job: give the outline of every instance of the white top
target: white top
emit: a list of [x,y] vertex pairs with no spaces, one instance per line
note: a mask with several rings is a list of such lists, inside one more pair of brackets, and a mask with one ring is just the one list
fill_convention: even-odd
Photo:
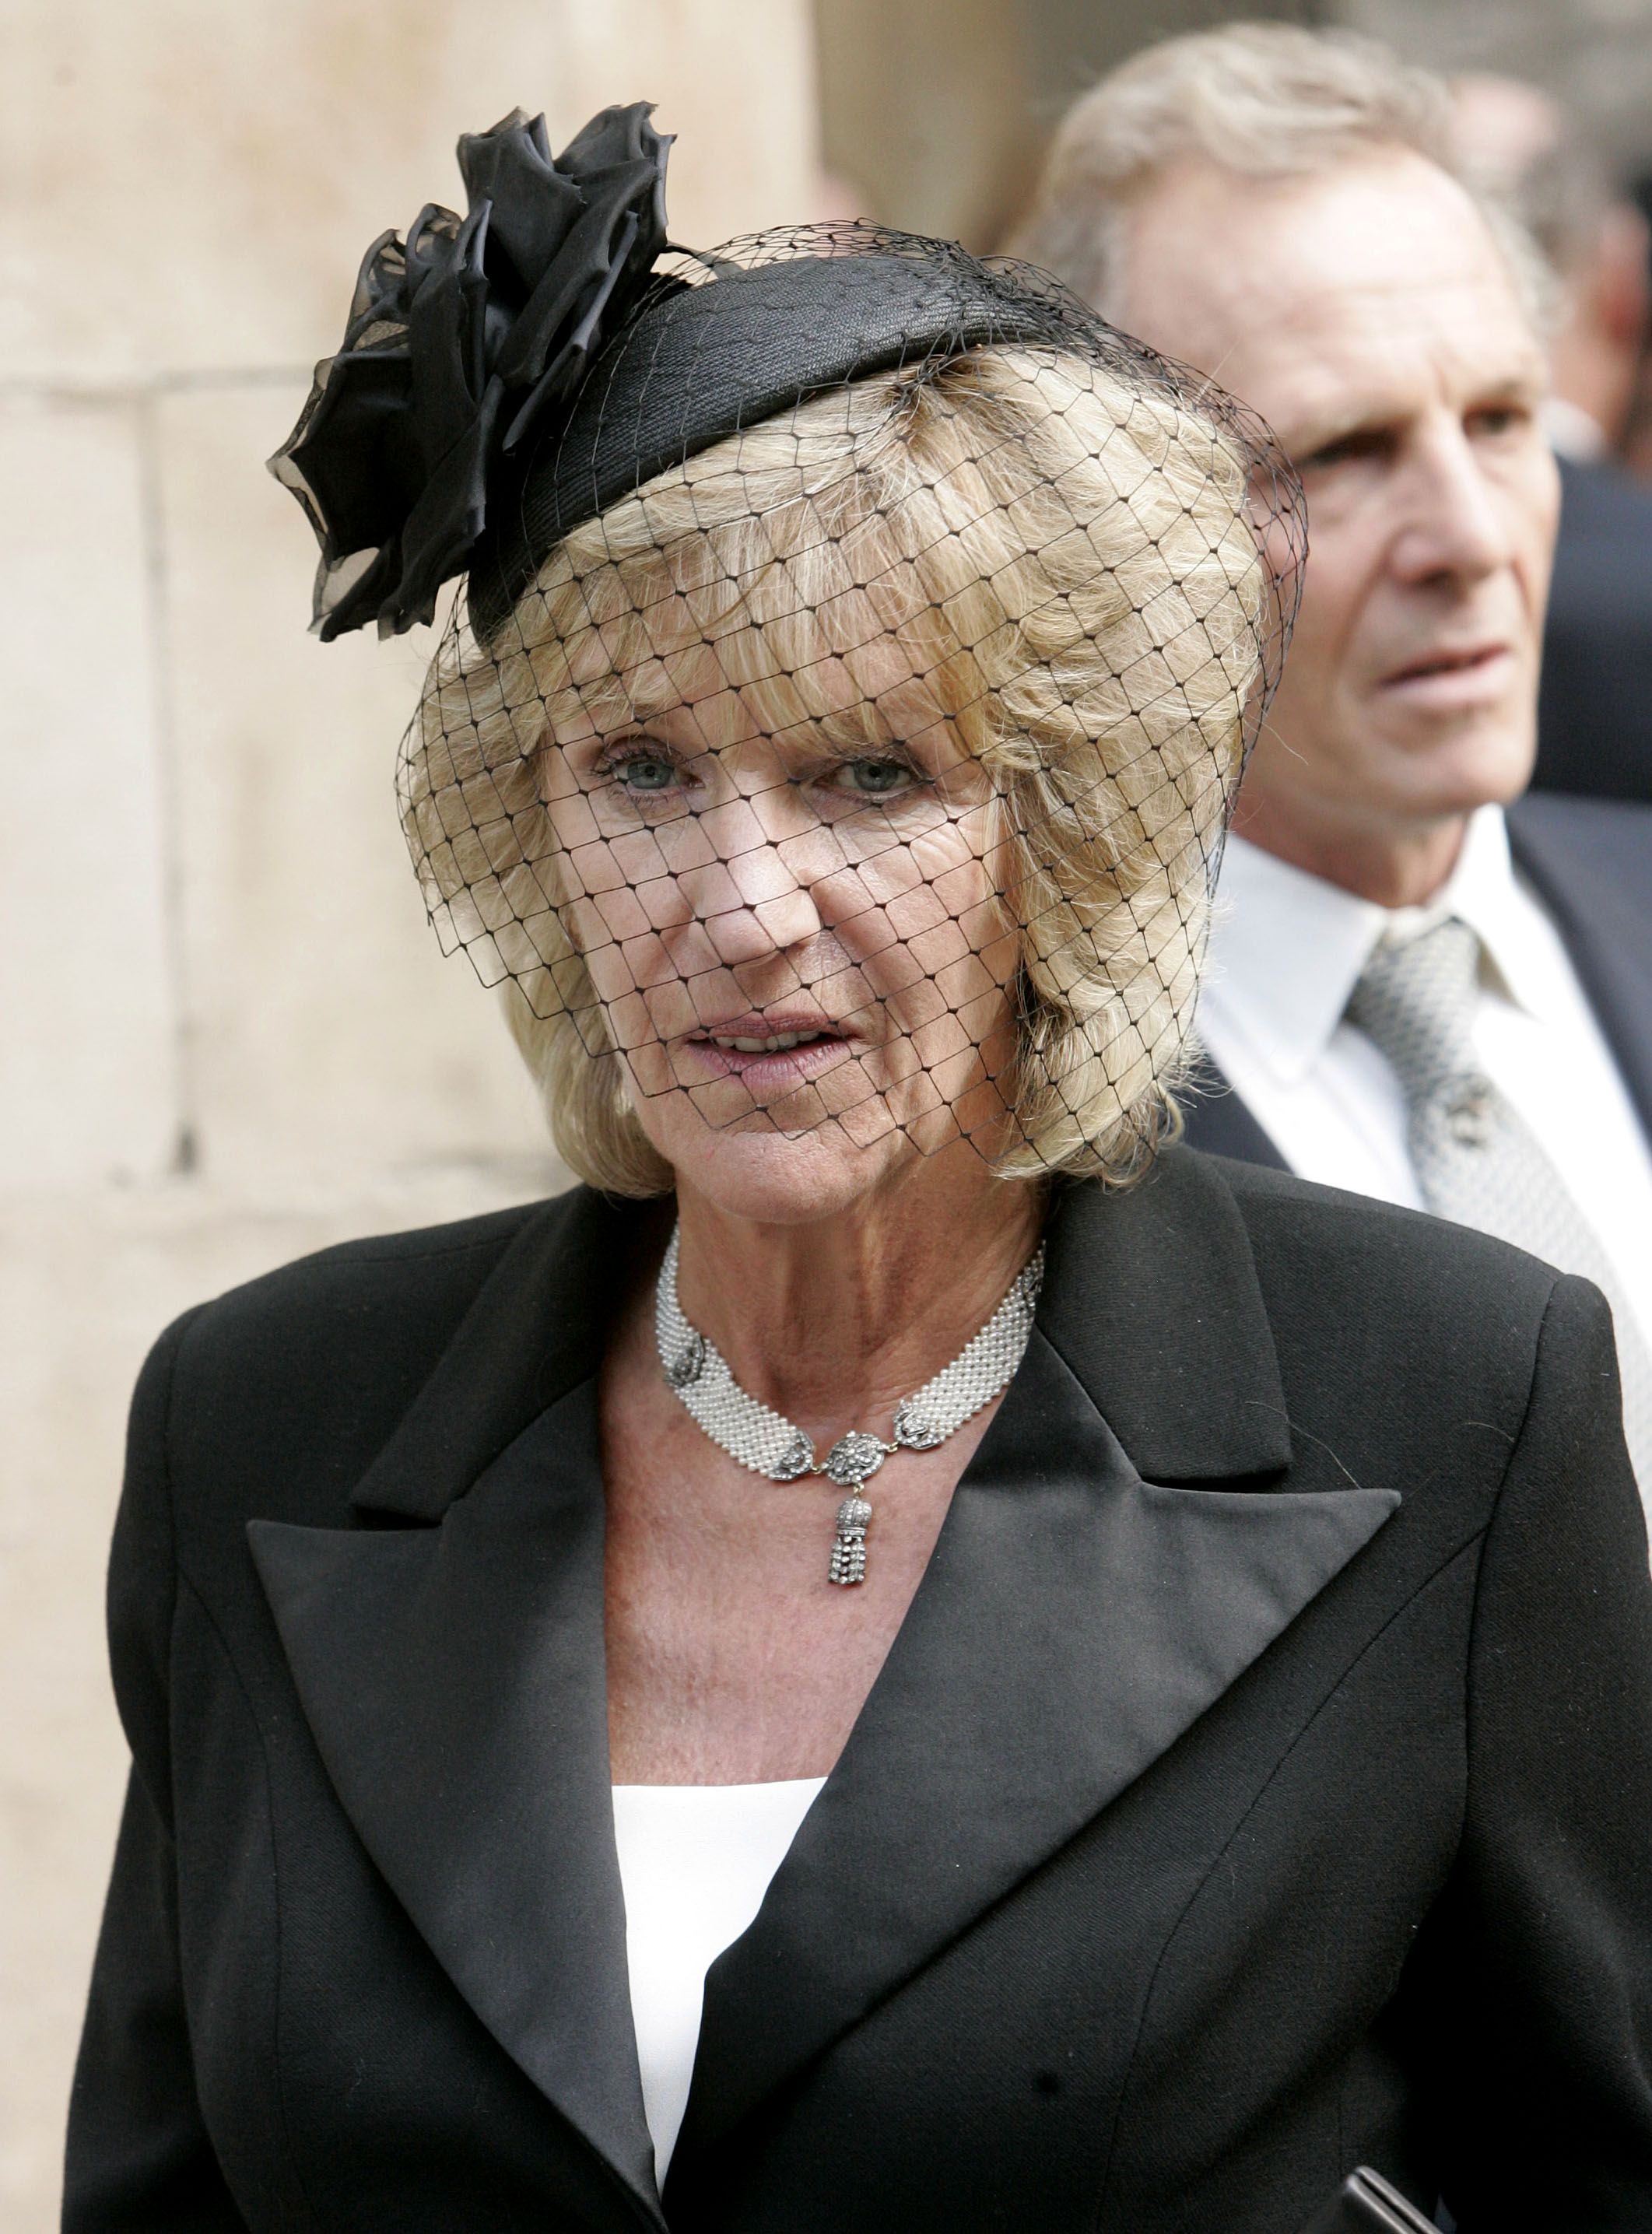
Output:
[[1313,1180],[1418,1208],[1424,1206],[1408,1151],[1405,1099],[1389,1061],[1342,1015],[1368,957],[1383,937],[1403,942],[1450,913],[1475,929],[1485,950],[1473,1042],[1482,1067],[1531,1127],[1601,1241],[1642,1333],[1652,1346],[1652,1156],[1623,1083],[1551,919],[1512,867],[1502,810],[1488,806],[1472,815],[1454,873],[1427,908],[1388,911],[1290,866],[1236,836],[1227,842],[1198,1029],[1205,1046],[1295,1173]]
[[755,1784],[713,1786],[614,1786],[612,1794],[618,1858],[625,1908],[630,1996],[646,2117],[655,2146],[656,2178],[662,2188],[688,2100],[700,2028],[705,1976],[713,1961],[748,1929],[824,1778]]

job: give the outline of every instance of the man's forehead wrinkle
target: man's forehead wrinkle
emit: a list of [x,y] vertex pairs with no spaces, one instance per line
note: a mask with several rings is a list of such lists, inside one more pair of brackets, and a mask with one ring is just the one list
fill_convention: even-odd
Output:
[[1374,341],[1389,346],[1414,336],[1425,343],[1477,343],[1486,356],[1539,363],[1542,352],[1505,281],[1480,260],[1466,257],[1426,271],[1414,265],[1381,270],[1298,272],[1277,290],[1258,333],[1363,350]]
[[1399,315],[1438,322],[1442,304],[1456,328],[1487,327],[1530,358],[1540,355],[1501,250],[1463,188],[1421,157],[1405,151],[1374,150],[1327,172],[1266,180],[1237,176],[1205,163],[1179,167],[1141,198],[1133,214],[1128,279],[1150,338],[1205,365],[1267,413],[1270,399],[1259,391],[1269,374],[1281,374],[1294,351],[1329,336],[1388,330]]

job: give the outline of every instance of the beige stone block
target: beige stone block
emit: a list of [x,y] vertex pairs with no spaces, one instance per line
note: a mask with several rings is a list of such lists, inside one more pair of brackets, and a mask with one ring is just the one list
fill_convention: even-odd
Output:
[[[657,102],[656,127],[677,135],[668,172],[672,238],[694,247],[709,247],[748,231],[812,219],[820,186],[813,0],[622,0],[611,6],[566,0],[558,43],[580,97],[559,101],[564,131],[609,101],[648,98]],[[554,145],[559,120],[546,95]]]
[[1007,7],[1002,0],[817,0],[826,160],[852,189],[855,206],[866,215],[921,232],[962,240],[978,253],[996,248],[1030,186],[1040,134],[1029,93],[1026,35],[1034,10]]
[[49,2234],[56,2224],[65,2107],[127,1760],[108,1679],[102,1622],[103,1574],[120,1478],[126,1408],[141,1359],[161,1328],[186,1307],[310,1251],[356,1236],[483,1213],[541,1190],[494,1173],[457,1168],[377,1181],[354,1193],[323,1186],[258,1201],[199,1180],[69,1192],[0,1189],[0,1409],[7,1453],[0,1474],[0,2224],[7,2234]]
[[676,237],[707,246],[733,232],[810,214],[816,153],[809,0],[0,0],[0,376],[108,382],[168,369],[305,364],[336,343],[360,257],[386,225],[403,229],[427,199],[463,204],[453,151],[460,130],[483,128],[515,105],[545,111],[555,145],[608,102],[654,99],[661,127],[681,134],[672,171]]
[[324,646],[306,632],[315,545],[299,510],[261,462],[299,408],[299,387],[176,393],[159,406],[161,507],[182,893],[186,1096],[205,1168],[265,1186],[276,1176],[389,1169],[457,1159],[543,1158],[545,1135],[537,1104],[496,1007],[462,957],[444,959],[426,920],[397,820],[392,784],[398,741],[413,709],[433,638],[427,630],[384,643],[362,632]]
[[150,653],[141,412],[133,404],[75,405],[15,398],[0,401],[0,476],[10,530],[0,542],[0,636],[5,685],[0,692],[0,795],[4,800],[4,866],[0,896],[0,1184],[27,1178],[40,1185],[156,1173],[167,1162],[173,1123],[161,779],[154,741],[155,679]]

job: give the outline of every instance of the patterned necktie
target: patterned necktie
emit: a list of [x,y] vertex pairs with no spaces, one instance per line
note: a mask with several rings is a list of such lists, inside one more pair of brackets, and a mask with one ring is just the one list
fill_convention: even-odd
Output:
[[1407,1102],[1409,1152],[1424,1199],[1433,1214],[1502,1238],[1570,1273],[1583,1275],[1599,1286],[1612,1304],[1623,1388],[1625,1436],[1637,1476],[1652,1500],[1652,1362],[1601,1242],[1532,1132],[1481,1068],[1471,1037],[1477,1002],[1480,940],[1468,924],[1452,917],[1407,944],[1377,949],[1351,996],[1345,1016],[1388,1057]]

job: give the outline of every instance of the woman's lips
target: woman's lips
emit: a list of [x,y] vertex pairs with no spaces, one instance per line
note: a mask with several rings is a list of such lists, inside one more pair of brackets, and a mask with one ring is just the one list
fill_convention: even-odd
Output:
[[738,1076],[752,1089],[795,1087],[813,1079],[849,1054],[852,1043],[846,1033],[821,1020],[741,1018],[686,1038],[678,1044],[703,1076]]

